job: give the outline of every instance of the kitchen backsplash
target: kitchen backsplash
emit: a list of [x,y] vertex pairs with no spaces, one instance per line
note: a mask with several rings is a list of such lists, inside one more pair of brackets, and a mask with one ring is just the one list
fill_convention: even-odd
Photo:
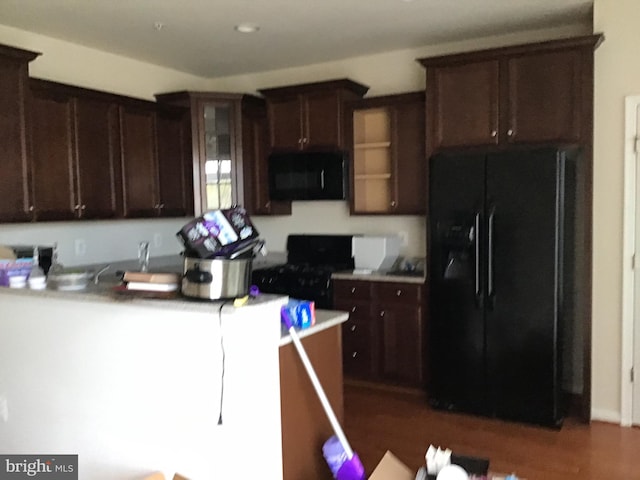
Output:
[[[50,222],[0,225],[0,245],[38,244],[49,245],[58,242],[59,260],[63,265],[72,266],[136,259],[139,241],[149,241],[151,257],[177,254],[182,251],[182,246],[175,234],[189,219],[185,218],[102,221]],[[420,216],[350,216],[347,203],[343,201],[324,201],[320,202],[293,202],[292,216],[272,217],[251,216],[252,220],[264,241],[269,252],[282,255],[286,250],[286,238],[289,233],[325,233],[348,234],[354,233],[377,234],[399,233],[406,241],[401,247],[401,254],[408,256],[425,256],[425,218]]]

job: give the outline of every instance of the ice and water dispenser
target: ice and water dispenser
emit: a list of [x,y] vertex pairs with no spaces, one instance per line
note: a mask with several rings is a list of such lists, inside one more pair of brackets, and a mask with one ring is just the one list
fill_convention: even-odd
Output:
[[476,232],[474,226],[459,222],[457,223],[443,225],[438,227],[442,254],[443,258],[443,270],[442,274],[445,280],[453,280],[470,279],[474,270],[475,253],[474,249]]

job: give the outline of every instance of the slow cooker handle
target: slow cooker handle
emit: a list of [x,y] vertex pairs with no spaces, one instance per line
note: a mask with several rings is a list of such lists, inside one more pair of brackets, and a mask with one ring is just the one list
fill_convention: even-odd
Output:
[[184,277],[190,282],[197,284],[209,284],[213,282],[213,275],[209,272],[201,270],[197,268],[195,269],[190,269],[185,272]]

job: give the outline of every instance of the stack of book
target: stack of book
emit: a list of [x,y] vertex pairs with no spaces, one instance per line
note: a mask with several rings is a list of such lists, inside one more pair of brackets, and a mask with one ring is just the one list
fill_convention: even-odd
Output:
[[127,290],[158,292],[172,292],[179,290],[180,279],[180,275],[175,273],[159,273],[131,271],[126,271],[123,276],[123,281]]

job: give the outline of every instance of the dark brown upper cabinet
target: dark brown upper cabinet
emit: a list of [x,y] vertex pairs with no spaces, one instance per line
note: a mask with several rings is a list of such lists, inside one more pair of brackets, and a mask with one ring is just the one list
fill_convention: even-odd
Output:
[[426,68],[427,82],[427,153],[443,148],[544,143],[578,143],[590,138],[589,112],[592,92],[592,72],[593,50],[602,39],[601,35],[588,36],[423,59],[418,60]]
[[118,178],[120,170],[118,151],[119,130],[118,117],[118,106],[112,101],[79,96],[75,100],[75,123],[78,203],[80,206],[79,217],[85,219],[104,219],[117,217],[121,211],[122,199],[122,188]]
[[268,167],[267,163],[268,151],[268,138],[266,109],[264,100],[254,96],[244,95],[242,102],[242,142],[243,146],[242,155],[244,175],[244,191],[245,207],[251,215],[291,215],[291,201],[272,201],[269,196],[268,181]]
[[193,191],[188,110],[157,105],[151,102],[132,101],[120,106],[120,144],[124,216],[130,218],[170,217],[193,215]]
[[192,92],[182,91],[155,95],[157,100],[162,105],[176,105],[188,108],[190,112],[193,180],[196,205],[199,213],[208,210],[228,207],[234,204],[242,205],[251,215],[283,215],[291,213],[291,202],[270,202],[268,195],[268,183],[266,166],[267,134],[265,100],[251,95],[219,92]]
[[36,220],[63,220],[75,218],[81,212],[75,182],[76,163],[74,125],[74,110],[73,99],[63,94],[45,89],[32,89],[31,106],[31,148],[34,215]]
[[160,207],[159,182],[155,136],[156,120],[155,111],[152,107],[121,105],[119,109],[121,134],[121,151],[122,181],[124,201],[124,216],[128,218],[147,217],[157,216]]
[[30,79],[31,97],[31,136],[32,172],[34,219],[39,220],[97,219],[117,217],[120,192],[116,185],[118,164],[117,146],[118,142],[118,126],[117,105],[109,100],[93,97],[90,91],[42,80]]
[[2,197],[0,204],[0,222],[13,222],[28,221],[33,219],[33,207],[31,194],[30,175],[27,140],[28,134],[27,125],[29,113],[27,108],[28,86],[28,63],[37,57],[40,53],[0,45],[0,190]]
[[312,149],[342,150],[348,148],[345,138],[345,103],[362,97],[368,91],[368,87],[347,79],[328,81],[258,90],[266,98],[270,146],[271,150],[290,151]]
[[423,214],[426,208],[425,187],[427,181],[424,133],[425,129],[425,92],[409,93],[368,98],[349,103],[347,109],[353,128],[351,150],[351,214]]
[[157,155],[159,187],[160,198],[159,196],[158,215],[165,217],[187,216],[193,214],[194,209],[190,122],[189,111],[182,109],[159,107],[157,111],[156,126]]

